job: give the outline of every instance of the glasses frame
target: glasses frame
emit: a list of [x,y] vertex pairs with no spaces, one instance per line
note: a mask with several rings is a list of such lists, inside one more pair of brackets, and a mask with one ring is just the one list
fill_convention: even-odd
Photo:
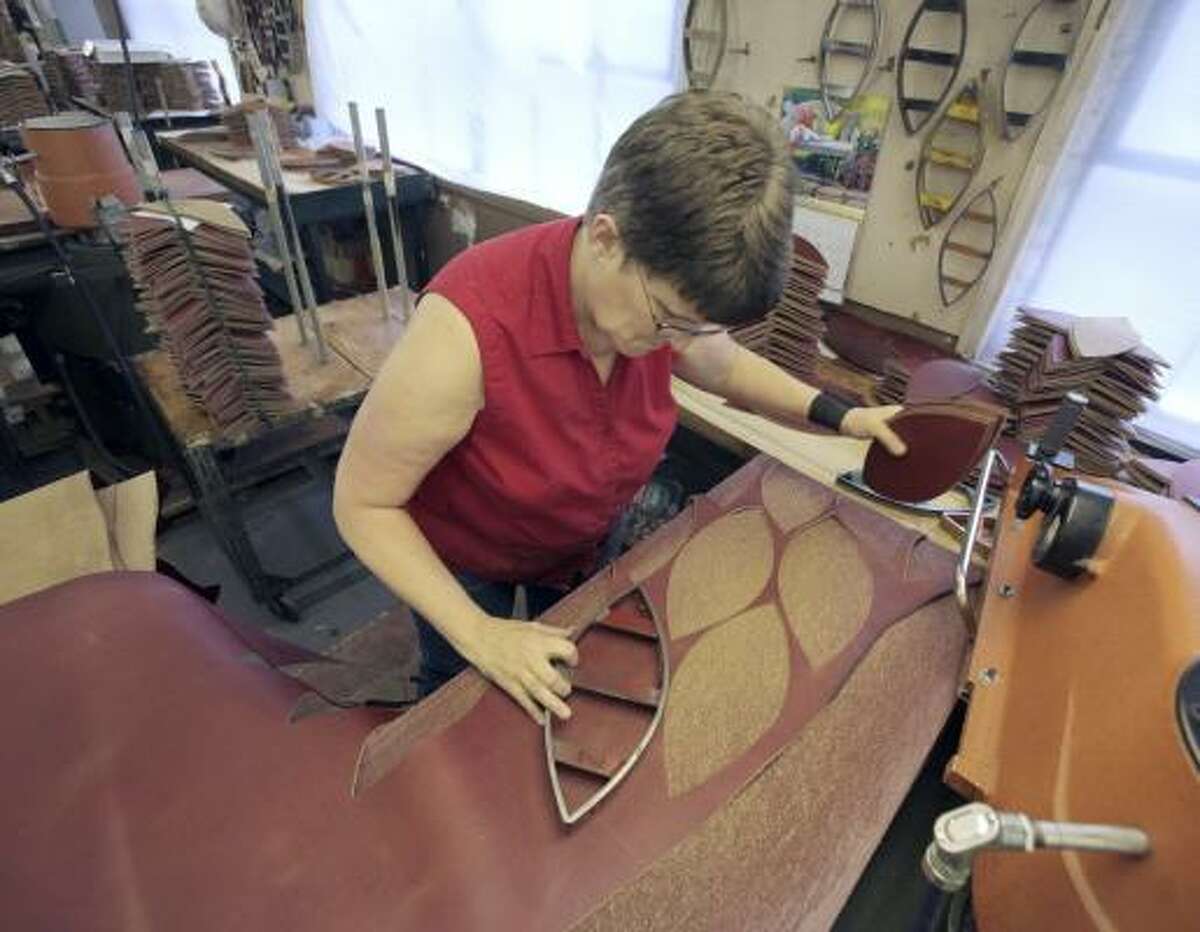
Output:
[[654,310],[654,301],[649,292],[642,269],[639,264],[636,271],[646,302],[647,311],[657,333],[662,334],[674,333],[688,337],[714,336],[727,333],[729,328],[723,325],[710,323],[699,323],[672,315],[665,319],[658,316]]

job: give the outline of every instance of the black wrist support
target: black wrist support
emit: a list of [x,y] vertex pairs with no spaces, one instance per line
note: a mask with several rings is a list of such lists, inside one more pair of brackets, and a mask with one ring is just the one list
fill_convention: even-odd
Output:
[[836,397],[825,392],[821,392],[813,399],[808,412],[808,418],[811,422],[839,431],[843,420],[852,407]]

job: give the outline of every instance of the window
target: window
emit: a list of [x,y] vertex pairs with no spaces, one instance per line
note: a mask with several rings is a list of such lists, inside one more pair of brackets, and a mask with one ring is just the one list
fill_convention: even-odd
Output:
[[1200,59],[1200,4],[1156,0],[1125,77],[1112,86],[1108,113],[1086,161],[1082,177],[1030,279],[1024,303],[1091,315],[1128,317],[1149,345],[1173,364],[1162,399],[1138,427],[1192,450],[1200,450],[1200,262]]
[[678,3],[674,0],[567,0],[550,4],[533,0],[463,0],[450,4],[409,0],[306,0],[306,31],[317,114],[348,132],[347,102],[358,101],[365,138],[376,141],[374,107],[385,106],[392,154],[423,165],[447,179],[567,212],[581,212],[609,147],[631,120],[677,87]]

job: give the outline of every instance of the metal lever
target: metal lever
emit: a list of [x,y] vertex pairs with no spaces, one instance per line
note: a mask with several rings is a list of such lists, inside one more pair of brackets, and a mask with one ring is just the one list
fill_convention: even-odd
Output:
[[976,629],[976,621],[969,599],[968,582],[972,558],[979,533],[982,526],[988,488],[993,470],[998,462],[1004,465],[1006,473],[1010,467],[996,448],[989,448],[984,458],[979,477],[972,499],[970,517],[955,569],[954,584],[955,597],[961,614],[971,632]]
[[1075,426],[1089,402],[1086,396],[1076,390],[1067,393],[1063,402],[1045,433],[1038,443],[1034,456],[1047,462],[1052,462],[1061,450],[1068,436]]
[[979,851],[998,850],[1031,852],[1038,849],[1064,849],[1106,852],[1138,857],[1147,855],[1151,849],[1149,836],[1139,828],[1113,825],[1035,820],[1022,813],[999,812],[985,803],[972,803],[943,814],[935,823],[934,836],[923,857],[922,868],[928,882],[949,894],[963,889],[969,881],[974,857]]
[[1049,515],[1058,506],[1060,495],[1050,468],[1058,456],[1068,436],[1075,426],[1088,404],[1087,397],[1078,392],[1073,391],[1068,393],[1049,427],[1041,439],[1029,449],[1028,453],[1032,466],[1023,484],[1015,506],[1015,514],[1022,520],[1029,519],[1038,509]]

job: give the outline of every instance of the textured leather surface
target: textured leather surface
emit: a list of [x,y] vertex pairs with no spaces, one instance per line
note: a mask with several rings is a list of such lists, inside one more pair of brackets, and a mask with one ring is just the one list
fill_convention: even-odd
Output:
[[[386,717],[362,708],[287,723],[301,687],[256,661],[210,606],[157,575],[112,573],[61,586],[1,609],[0,724],[17,767],[5,767],[0,782],[18,805],[0,809],[0,924],[7,928],[82,929],[558,929],[571,925],[657,863],[762,774],[832,701],[884,632],[948,590],[952,556],[881,516],[839,496],[826,513],[790,533],[772,525],[778,554],[794,536],[834,521],[849,534],[874,577],[870,612],[846,643],[814,671],[791,633],[785,632],[791,677],[780,712],[749,748],[681,795],[669,795],[661,734],[623,785],[581,824],[567,829],[557,818],[547,776],[541,733],[507,697],[467,673],[403,718],[407,743],[354,797],[349,791],[360,746]],[[587,622],[596,591],[608,598],[630,588],[637,550],[542,618],[572,628]],[[748,465],[730,486],[739,490],[722,508],[702,497],[690,519],[699,530],[733,509],[758,509],[766,459]],[[669,643],[675,669],[703,639],[722,635],[720,625]],[[788,843],[816,851],[828,845],[818,820],[789,834]],[[662,608],[671,570],[668,564],[642,583],[648,597]],[[767,872],[776,857],[734,836],[728,840]],[[793,907],[827,885],[815,875],[796,879]],[[854,830],[876,839],[891,815],[885,807]],[[741,611],[779,603],[775,582]],[[841,891],[825,904],[836,912]]]
[[1002,427],[1005,413],[997,409],[965,404],[931,404],[903,409],[889,424],[907,445],[907,453],[902,457],[893,457],[877,440],[869,447],[863,471],[863,479],[874,491],[900,501],[921,502],[936,498],[964,479],[977,464]]

